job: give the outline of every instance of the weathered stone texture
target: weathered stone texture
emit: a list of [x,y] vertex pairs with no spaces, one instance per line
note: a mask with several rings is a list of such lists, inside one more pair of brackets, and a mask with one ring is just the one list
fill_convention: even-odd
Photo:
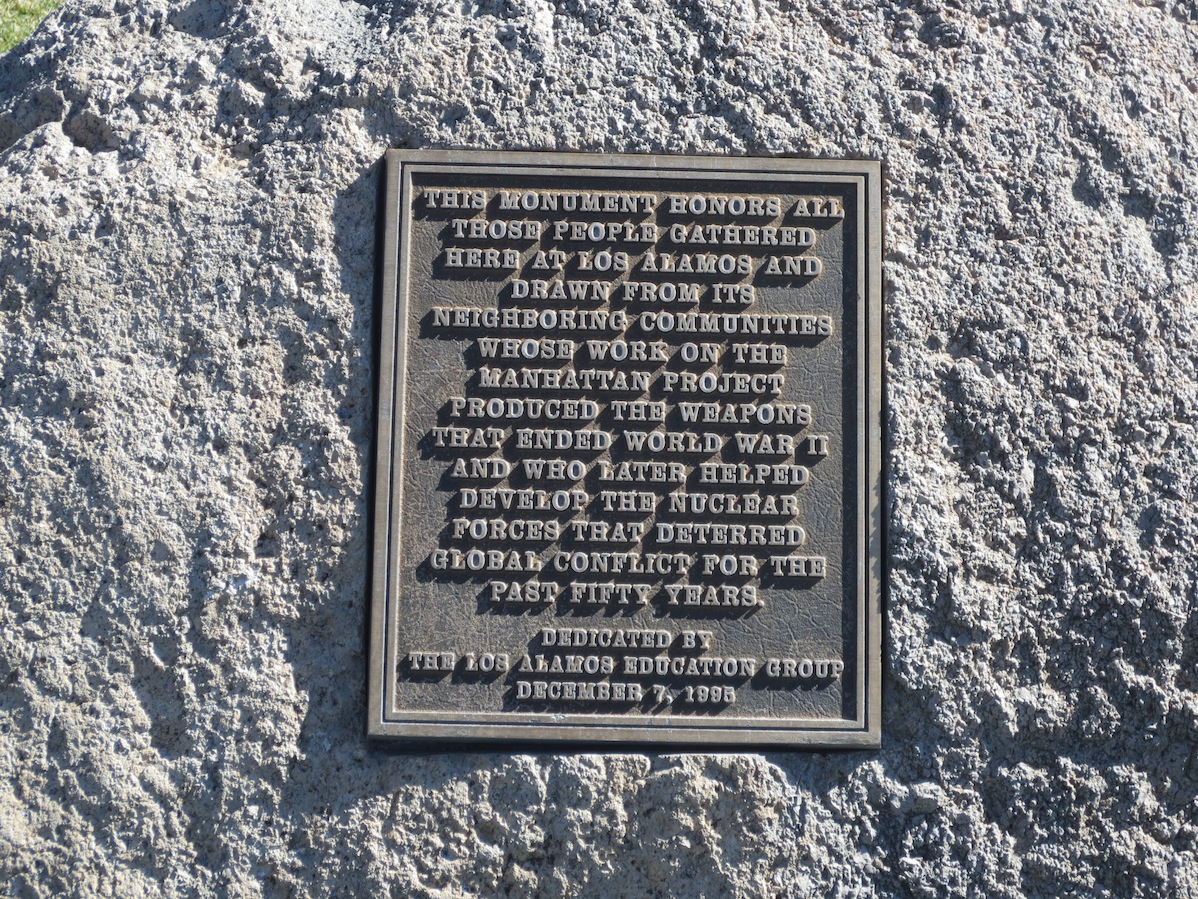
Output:
[[[73,0],[0,62],[0,875],[6,895],[550,897],[1198,896],[1198,50],[1198,17],[1191,3],[694,0],[351,3],[347,0]],[[379,159],[389,146],[881,157],[885,162],[890,561],[883,749],[878,752],[820,754],[391,754],[363,739],[374,248]]]

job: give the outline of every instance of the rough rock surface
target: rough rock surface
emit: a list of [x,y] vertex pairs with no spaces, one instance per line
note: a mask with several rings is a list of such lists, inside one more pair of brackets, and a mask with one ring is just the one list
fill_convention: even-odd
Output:
[[[0,881],[9,896],[781,897],[952,896],[1198,897],[1198,14],[1191,2],[736,0],[353,2],[349,0],[73,0],[0,62]],[[375,207],[380,155],[388,146],[874,156],[886,162],[890,571],[883,749],[877,752],[784,754],[385,753],[364,741],[364,633]]]

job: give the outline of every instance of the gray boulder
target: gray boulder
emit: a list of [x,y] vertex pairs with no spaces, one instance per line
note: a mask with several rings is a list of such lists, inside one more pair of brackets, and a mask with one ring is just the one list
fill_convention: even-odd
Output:
[[[1198,896],[1198,26],[1192,3],[875,2],[771,0],[388,2],[337,0],[72,0],[0,61],[0,880],[9,896],[836,897]],[[390,752],[365,741],[365,677],[376,203],[382,153],[391,146],[882,158],[884,163],[889,549],[882,750],[830,753]]]

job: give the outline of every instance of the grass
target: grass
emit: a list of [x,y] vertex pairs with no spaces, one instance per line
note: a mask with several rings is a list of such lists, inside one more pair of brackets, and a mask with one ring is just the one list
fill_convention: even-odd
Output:
[[30,34],[48,13],[60,6],[63,0],[0,0],[0,53],[10,49]]

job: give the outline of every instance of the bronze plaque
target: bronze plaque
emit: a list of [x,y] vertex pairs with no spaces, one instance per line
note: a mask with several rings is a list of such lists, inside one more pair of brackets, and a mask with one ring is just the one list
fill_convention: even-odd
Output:
[[369,689],[369,734],[411,739],[876,747],[880,738],[880,164],[866,161],[395,151],[387,153]]

